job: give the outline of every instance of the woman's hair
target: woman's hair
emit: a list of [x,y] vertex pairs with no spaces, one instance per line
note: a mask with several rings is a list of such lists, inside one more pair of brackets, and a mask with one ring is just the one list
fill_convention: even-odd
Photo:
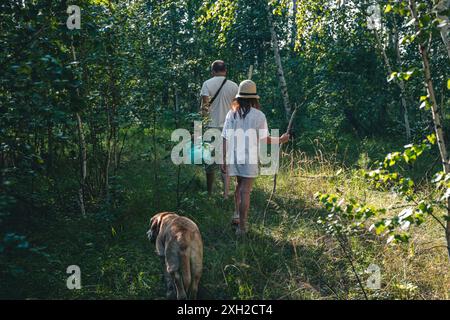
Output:
[[252,107],[257,109],[259,110],[260,109],[260,105],[258,99],[254,98],[242,98],[238,97],[233,100],[232,107],[233,111],[235,111],[234,116],[234,118],[236,118],[236,114],[239,114],[240,118],[245,119],[246,116],[250,111]]

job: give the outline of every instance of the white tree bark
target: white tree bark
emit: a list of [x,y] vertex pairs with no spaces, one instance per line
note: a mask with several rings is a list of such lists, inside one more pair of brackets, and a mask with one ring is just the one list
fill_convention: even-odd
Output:
[[[406,93],[405,84],[403,79],[395,79],[395,83],[396,82],[400,90],[402,109],[403,107],[403,113],[405,130],[407,143],[411,143],[411,132],[406,97]],[[374,29],[374,33],[379,47],[381,51],[385,64],[386,68],[391,75],[393,72],[392,66],[388,57],[384,46],[376,29]],[[397,53],[399,61],[399,63],[401,58],[398,46],[398,36],[394,39]]]
[[292,51],[295,47],[295,43],[297,38],[297,17],[298,5],[297,1],[299,0],[292,0],[292,17],[291,36],[291,45]]
[[81,166],[80,175],[80,183],[78,195],[81,213],[84,218],[86,214],[84,199],[85,197],[85,183],[87,175],[87,152],[84,132],[83,125],[80,114],[77,111],[76,115],[79,139],[80,161],[80,168]]
[[271,33],[271,37],[274,57],[277,68],[277,75],[279,80],[279,84],[282,96],[284,109],[285,109],[285,116],[288,121],[290,119],[291,111],[288,92],[287,85],[285,78],[278,45],[278,39],[277,35],[275,31],[271,9],[269,4],[266,4],[267,16],[269,27]]
[[[86,146],[85,137],[82,120],[79,112],[76,112],[77,124],[78,133],[79,137],[79,146],[80,168],[80,181],[79,185],[78,198],[80,207],[80,211],[83,217],[87,216],[86,215],[85,205],[84,201],[85,197],[85,185],[87,174],[87,150]],[[75,48],[72,43],[71,50],[72,48],[73,61],[77,62]],[[77,90],[77,95],[80,95],[78,88]]]
[[249,70],[247,75],[247,79],[251,80],[253,75],[253,67],[254,69],[253,63],[251,66],[250,64]]
[[[406,135],[407,143],[411,143],[411,131],[408,112],[408,106],[406,98],[406,94],[405,83],[403,79],[399,79],[398,83],[401,93],[401,100],[403,108],[403,112],[404,120]],[[395,50],[396,52],[398,65],[401,66],[402,60],[399,43],[399,37],[398,30],[395,26]]]
[[[431,104],[431,108],[437,142],[443,167],[443,171],[448,175],[450,172],[450,164],[447,150],[440,112],[432,80],[431,73],[430,62],[426,45],[423,43],[419,43],[419,49],[422,59],[425,77],[425,82],[428,92]],[[415,0],[409,0],[409,3],[411,14],[414,19],[417,32],[421,32],[418,21],[417,10]],[[448,219],[446,223],[446,232],[447,248],[449,257],[450,259],[450,219]],[[447,217],[450,217],[450,198],[447,203]]]

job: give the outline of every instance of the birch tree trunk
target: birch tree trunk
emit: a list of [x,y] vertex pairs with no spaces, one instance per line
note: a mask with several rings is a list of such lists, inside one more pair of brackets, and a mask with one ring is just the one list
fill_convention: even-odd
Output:
[[84,218],[86,215],[85,205],[84,201],[85,197],[85,185],[87,174],[87,151],[83,126],[82,120],[80,114],[78,112],[76,113],[79,141],[80,166],[81,172],[80,183],[78,195],[81,213]]
[[112,145],[111,143],[113,138],[112,117],[110,108],[108,102],[106,102],[106,107],[107,121],[109,130],[106,147],[106,159],[104,171],[105,181],[105,186],[104,184],[105,192],[105,198],[108,205],[110,204],[110,197],[109,176],[110,167],[111,159]]
[[291,36],[291,44],[290,44],[292,51],[293,52],[295,48],[295,44],[297,37],[297,17],[298,5],[297,1],[299,0],[292,0],[292,11],[293,9],[292,16]]
[[450,0],[440,0],[435,7],[436,15],[438,19],[442,20],[440,31],[442,40],[446,48],[449,58],[450,60],[450,52],[449,31],[449,19],[448,14],[447,14],[450,9]]
[[[401,93],[401,100],[403,108],[403,112],[404,120],[406,135],[407,143],[411,143],[411,131],[408,110],[408,104],[406,99],[406,95],[407,95],[405,87],[405,83],[403,79],[399,79],[398,83]],[[395,49],[397,58],[397,62],[400,67],[402,64],[402,59],[400,51],[399,35],[397,27],[394,27],[395,33],[394,39],[395,41]]]
[[[79,140],[79,147],[80,169],[80,181],[79,185],[78,198],[80,207],[80,211],[83,217],[87,216],[86,215],[85,204],[84,200],[85,198],[85,189],[87,173],[87,151],[84,132],[83,127],[83,123],[79,112],[76,112],[77,125]],[[71,46],[72,51],[73,61],[75,62],[77,61],[75,49],[73,42]],[[81,96],[78,88],[77,90],[77,96]]]
[[[395,80],[400,90],[402,109],[403,107],[403,113],[405,130],[407,143],[411,143],[411,132],[407,105],[405,84],[403,79],[397,79]],[[389,74],[392,74],[393,72],[392,66],[388,57],[384,46],[376,29],[374,29],[374,33],[380,50],[382,54],[385,64],[387,70]],[[394,38],[397,55],[400,63],[400,54],[398,46],[398,36]]]
[[[422,59],[425,77],[425,81],[431,104],[431,108],[436,137],[444,172],[448,175],[450,172],[450,164],[445,139],[440,112],[431,75],[430,62],[426,45],[423,43],[419,43],[419,49]],[[409,0],[409,5],[412,17],[414,19],[417,32],[421,31],[418,21],[417,10],[415,0]],[[447,219],[446,226],[446,237],[448,254],[450,260],[450,219]],[[447,218],[450,217],[450,199],[447,200]]]
[[267,16],[270,31],[274,57],[277,68],[277,75],[279,80],[279,84],[282,96],[284,109],[285,109],[285,116],[288,121],[290,119],[291,111],[291,107],[290,107],[288,91],[283,68],[279,51],[278,42],[278,38],[276,33],[271,10],[270,6],[267,2],[266,6]]
[[119,131],[117,121],[117,109],[120,104],[119,88],[116,85],[115,71],[111,66],[110,71],[110,75],[109,94],[111,97],[111,101],[108,101],[108,98],[105,99],[106,103],[106,107],[107,121],[109,131],[107,141],[107,157],[105,165],[105,195],[107,203],[110,204],[112,199],[111,200],[110,183],[110,168],[113,167],[113,175],[117,174],[116,173],[117,167],[117,158],[118,152],[117,148],[118,142],[118,135]]
[[247,75],[247,79],[251,80],[253,75],[253,70],[254,66],[252,65],[250,65],[249,70]]

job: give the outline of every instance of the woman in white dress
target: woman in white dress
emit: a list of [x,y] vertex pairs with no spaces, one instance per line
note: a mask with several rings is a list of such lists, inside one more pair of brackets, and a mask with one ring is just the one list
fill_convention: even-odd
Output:
[[250,195],[254,179],[259,175],[259,164],[258,157],[259,143],[274,144],[280,144],[288,141],[289,135],[286,133],[279,137],[270,137],[268,133],[268,128],[266,118],[264,114],[260,109],[259,100],[256,89],[256,84],[250,80],[244,80],[239,86],[239,90],[232,108],[228,113],[226,117],[222,134],[223,140],[223,163],[221,167],[222,172],[236,177],[235,202],[235,213],[233,217],[232,224],[237,225],[236,234],[241,235],[246,233],[248,229],[247,223],[248,219],[248,213],[250,202]]

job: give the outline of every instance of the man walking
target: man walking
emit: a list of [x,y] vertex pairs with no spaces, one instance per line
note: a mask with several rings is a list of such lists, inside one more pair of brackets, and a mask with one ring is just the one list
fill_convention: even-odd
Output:
[[[210,128],[214,128],[222,131],[224,122],[227,114],[231,108],[232,103],[238,92],[238,86],[235,82],[231,81],[226,78],[227,70],[225,63],[221,60],[217,60],[212,63],[211,68],[212,78],[204,82],[201,89],[202,103],[201,111],[203,116],[208,118],[207,127]],[[209,195],[211,196],[215,177],[215,171],[220,167],[216,164],[206,165],[205,172],[206,170],[207,190]],[[229,183],[229,178],[227,174],[222,174],[222,179],[224,186],[224,198],[228,199]]]

